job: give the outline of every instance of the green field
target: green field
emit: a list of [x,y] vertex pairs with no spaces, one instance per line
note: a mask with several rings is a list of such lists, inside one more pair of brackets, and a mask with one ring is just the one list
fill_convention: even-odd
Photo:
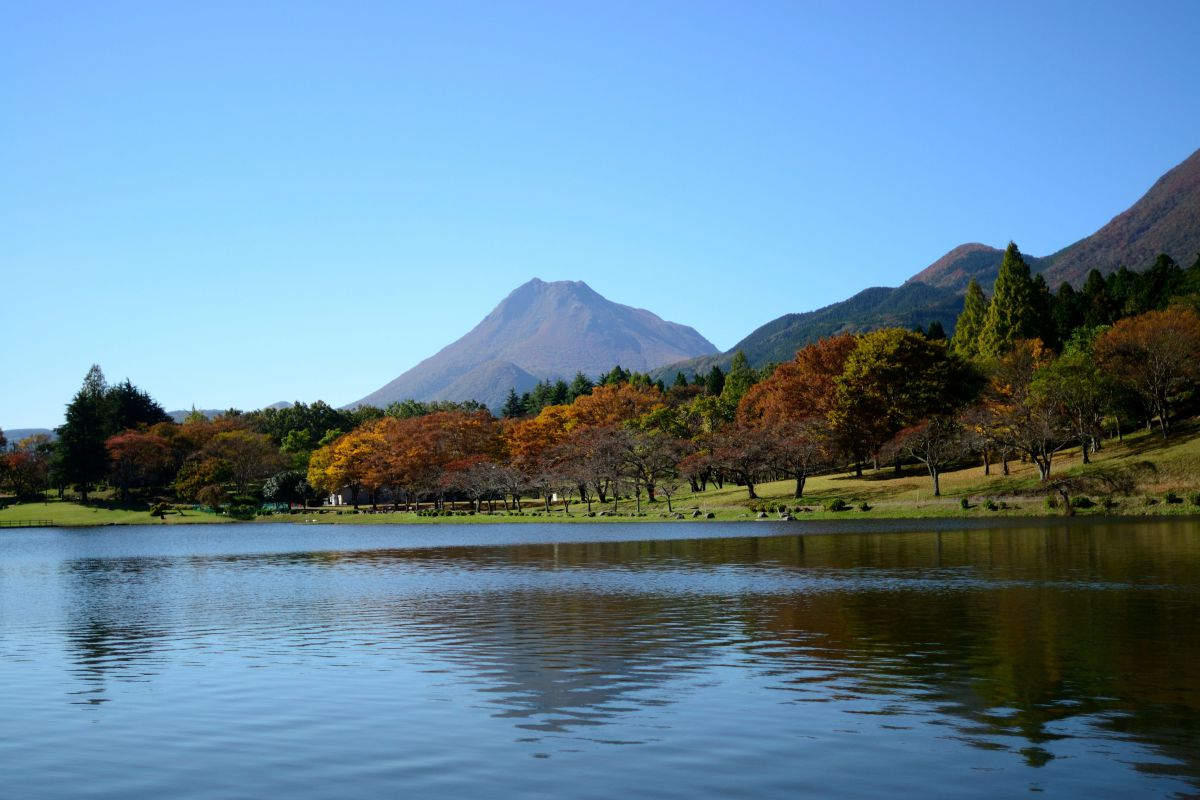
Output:
[[[729,484],[700,493],[679,495],[672,500],[673,509],[691,521],[693,508],[725,521],[755,519],[760,508],[776,519],[781,505],[801,519],[971,517],[1055,515],[1064,512],[1046,507],[1047,488],[1039,483],[1034,466],[1012,461],[1009,475],[1003,476],[997,463],[986,477],[980,465],[942,473],[942,498],[933,498],[930,479],[923,469],[909,466],[898,476],[891,467],[866,471],[861,479],[842,471],[808,479],[804,499],[793,499],[793,481],[763,483],[756,487],[760,500],[751,505],[745,488]],[[1113,507],[1078,510],[1078,514],[1153,515],[1199,514],[1200,509],[1190,501],[1200,490],[1200,424],[1181,425],[1165,447],[1158,433],[1142,431],[1126,436],[1123,442],[1109,441],[1093,461],[1111,467],[1149,460],[1157,468],[1133,496],[1113,498]],[[628,521],[635,512],[634,500],[621,500],[615,516],[588,516],[585,503],[571,502],[569,516],[558,503],[548,516],[541,501],[527,498],[522,515],[499,513],[432,517],[400,513],[356,513],[352,508],[324,509],[259,517],[257,521],[353,524],[411,523],[564,522]],[[8,504],[0,510],[0,522],[45,518],[60,526],[147,524],[196,524],[230,522],[229,517],[185,508],[170,513],[163,521],[149,516],[147,503],[122,504],[104,498],[88,505],[55,500]],[[1085,471],[1078,448],[1056,454],[1051,477]],[[665,500],[643,504],[640,520],[671,522]],[[827,504],[839,498],[851,507],[838,513],[824,510]],[[593,511],[613,512],[611,503],[593,505]],[[983,504],[989,499],[1004,508],[989,511]],[[1165,502],[1168,491],[1175,494],[1181,502]],[[466,513],[467,503],[458,503],[455,509]],[[967,497],[968,509],[960,504]],[[859,510],[864,502],[870,510]]]

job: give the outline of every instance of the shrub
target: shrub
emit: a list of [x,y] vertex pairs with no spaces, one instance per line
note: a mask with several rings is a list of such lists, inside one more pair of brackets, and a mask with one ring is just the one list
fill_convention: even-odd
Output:
[[842,499],[838,498],[830,501],[825,506],[825,510],[833,512],[838,512],[843,511],[849,508],[849,505]]
[[1159,501],[1153,497],[1147,496],[1143,498],[1143,504],[1146,506],[1152,506],[1157,505]]
[[1111,509],[1117,506],[1117,502],[1110,496],[1101,496],[1099,503],[1105,509]]
[[997,511],[1000,507],[995,500],[989,498],[984,501],[984,506],[986,510],[991,511]]
[[971,508],[969,500],[969,497],[963,496],[965,497],[960,498],[960,505],[961,509],[966,510]]
[[1179,504],[1183,502],[1183,499],[1172,491],[1167,491],[1164,496],[1164,501],[1169,504]]
[[1091,499],[1086,496],[1077,496],[1071,498],[1070,504],[1072,508],[1079,509],[1087,509],[1092,508],[1095,504]]
[[1189,504],[1196,507],[1200,507],[1200,492],[1197,492],[1189,494],[1188,499]]
[[863,512],[871,511],[872,507],[865,501],[864,501],[859,504],[858,509]]
[[1052,496],[1047,496],[1044,504],[1046,509],[1051,510],[1056,510],[1059,506],[1058,500]]

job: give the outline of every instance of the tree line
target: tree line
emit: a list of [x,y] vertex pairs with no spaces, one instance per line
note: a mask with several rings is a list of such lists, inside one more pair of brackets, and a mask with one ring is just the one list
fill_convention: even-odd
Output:
[[1145,273],[1119,270],[1104,278],[1094,271],[1078,292],[1067,284],[1052,294],[1010,243],[990,297],[973,281],[949,341],[938,325],[926,331],[894,328],[828,337],[800,349],[793,360],[756,371],[739,352],[727,373],[715,367],[706,375],[677,376],[670,386],[619,366],[594,381],[580,373],[571,381],[544,381],[523,396],[512,390],[498,417],[479,404],[407,401],[382,408],[336,409],[322,402],[207,417],[196,412],[176,424],[150,396],[127,381],[109,387],[95,366],[69,405],[57,441],[36,437],[4,447],[0,483],[21,497],[72,486],[85,503],[95,487],[108,485],[122,497],[168,497],[215,507],[252,507],[262,500],[304,504],[329,493],[347,492],[353,502],[414,508],[461,500],[519,510],[523,501],[582,503],[591,511],[624,496],[638,504],[665,500],[669,510],[676,495],[734,483],[754,499],[758,483],[787,477],[799,499],[810,476],[822,471],[922,464],[937,495],[943,470],[975,460],[1006,473],[1011,459],[1029,461],[1048,482],[1057,453],[1078,446],[1085,460],[1132,425],[1155,425],[1166,440],[1178,415],[1195,410],[1195,384],[1200,375],[1200,260],[1185,271],[1164,255]]

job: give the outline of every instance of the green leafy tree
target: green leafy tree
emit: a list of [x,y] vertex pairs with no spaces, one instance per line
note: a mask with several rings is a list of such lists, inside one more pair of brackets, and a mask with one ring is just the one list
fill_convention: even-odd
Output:
[[284,470],[273,475],[264,482],[262,490],[263,498],[271,502],[306,504],[308,499],[314,497],[315,493],[307,480],[306,473],[295,470]]
[[106,395],[109,416],[108,431],[114,434],[144,426],[149,426],[171,420],[163,408],[146,392],[139,389],[127,379],[107,390]]
[[994,358],[1002,356],[1011,351],[1017,340],[1039,338],[1043,326],[1039,311],[1039,299],[1028,266],[1015,243],[1010,242],[1004,256],[979,336],[979,353],[984,356]]
[[964,300],[964,307],[956,322],[954,335],[950,343],[950,350],[962,358],[973,358],[979,355],[979,338],[988,310],[988,301],[980,285],[972,278],[969,282]]
[[948,353],[944,343],[928,339],[923,335],[896,327],[861,335],[846,361],[844,371],[835,382],[836,399],[830,417],[836,436],[856,462],[879,452],[882,446],[899,431],[930,417],[950,415],[972,399],[981,387],[981,380],[965,361]]

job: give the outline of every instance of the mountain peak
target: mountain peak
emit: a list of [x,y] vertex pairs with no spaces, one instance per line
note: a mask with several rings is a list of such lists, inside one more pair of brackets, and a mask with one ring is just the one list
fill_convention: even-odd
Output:
[[539,380],[569,378],[579,371],[594,377],[617,365],[643,372],[686,358],[717,353],[716,347],[690,327],[663,320],[651,312],[611,302],[582,281],[546,281],[535,277],[512,291],[469,333],[357,403],[384,406],[396,400],[478,400],[491,407],[499,407],[511,387],[524,392]]

